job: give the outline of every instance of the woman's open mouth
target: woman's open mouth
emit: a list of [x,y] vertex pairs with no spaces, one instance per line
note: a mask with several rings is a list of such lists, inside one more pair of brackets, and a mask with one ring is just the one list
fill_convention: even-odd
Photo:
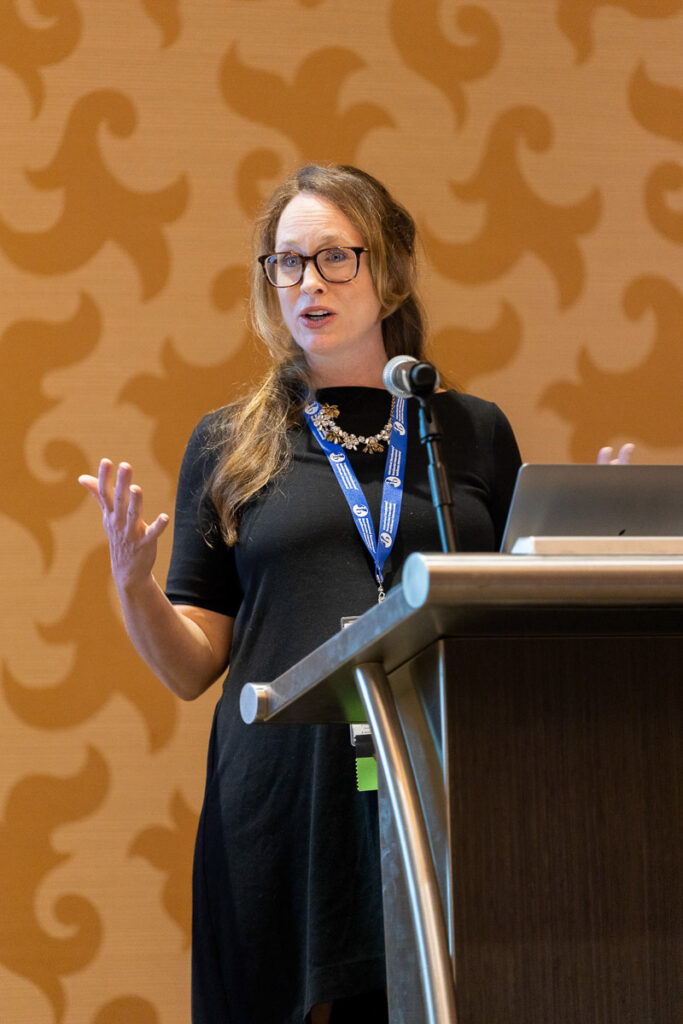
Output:
[[325,310],[312,310],[301,314],[301,319],[309,326],[313,326],[313,327],[322,325],[335,315],[333,312]]

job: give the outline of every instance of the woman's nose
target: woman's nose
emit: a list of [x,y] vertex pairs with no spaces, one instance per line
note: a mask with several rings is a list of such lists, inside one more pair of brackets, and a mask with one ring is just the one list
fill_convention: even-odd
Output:
[[309,293],[325,290],[325,282],[311,259],[305,264],[304,268],[303,277],[300,286],[304,292]]

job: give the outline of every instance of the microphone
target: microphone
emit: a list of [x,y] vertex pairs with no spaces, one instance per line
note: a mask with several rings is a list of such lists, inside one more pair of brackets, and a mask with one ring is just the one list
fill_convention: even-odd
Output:
[[442,548],[445,553],[457,551],[456,527],[452,515],[453,502],[449,478],[440,453],[441,433],[436,415],[429,398],[439,386],[439,375],[435,366],[425,361],[419,361],[413,357],[400,355],[389,360],[384,367],[382,378],[385,388],[393,395],[400,398],[415,397],[419,404],[418,414],[420,441],[425,446],[428,459],[428,475],[432,500],[436,514]]
[[384,367],[382,378],[385,387],[393,396],[406,398],[413,397],[424,398],[434,393],[439,385],[439,375],[435,366],[429,362],[421,361],[409,356],[400,355],[391,359]]

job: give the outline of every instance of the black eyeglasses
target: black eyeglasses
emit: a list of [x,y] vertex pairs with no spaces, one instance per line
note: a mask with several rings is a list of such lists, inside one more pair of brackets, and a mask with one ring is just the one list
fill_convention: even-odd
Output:
[[344,283],[353,280],[358,274],[361,253],[369,251],[363,247],[336,246],[322,249],[307,257],[291,251],[260,255],[258,259],[270,284],[278,288],[290,287],[299,284],[303,278],[306,264],[311,260],[320,275],[327,283]]

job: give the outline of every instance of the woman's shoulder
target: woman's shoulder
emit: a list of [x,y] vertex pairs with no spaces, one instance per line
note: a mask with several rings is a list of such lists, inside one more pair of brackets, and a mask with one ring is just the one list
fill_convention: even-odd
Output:
[[191,432],[186,444],[181,467],[181,477],[195,481],[200,480],[205,481],[212,473],[220,454],[225,433],[225,425],[230,413],[230,406],[225,406],[205,413],[196,423]]
[[203,414],[193,427],[188,442],[188,447],[211,447],[220,437],[224,432],[231,413],[231,405],[224,406],[211,410]]
[[513,460],[519,457],[518,448],[513,428],[507,416],[495,402],[467,393],[449,389],[439,395],[440,401],[436,411],[442,427],[448,435],[463,436],[464,432],[480,442],[493,447],[498,451],[509,451]]
[[498,405],[494,402],[469,393],[457,390],[451,388],[438,393],[440,407],[447,412],[465,414],[474,419],[489,421],[504,417],[504,414]]

